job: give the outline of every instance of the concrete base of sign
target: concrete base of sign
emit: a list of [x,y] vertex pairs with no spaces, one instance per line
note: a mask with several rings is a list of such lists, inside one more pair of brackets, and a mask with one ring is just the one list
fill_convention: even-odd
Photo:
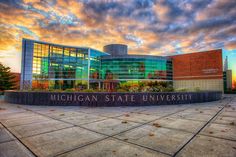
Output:
[[91,93],[69,92],[30,92],[10,91],[5,92],[5,101],[11,103],[31,105],[65,105],[88,106],[133,106],[156,105],[162,105],[181,104],[185,104],[205,102],[220,100],[222,96],[222,93],[218,91],[191,92],[171,92],[149,93]]

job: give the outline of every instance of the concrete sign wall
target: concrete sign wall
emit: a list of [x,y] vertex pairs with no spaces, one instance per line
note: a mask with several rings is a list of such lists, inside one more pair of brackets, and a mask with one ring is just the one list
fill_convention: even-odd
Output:
[[31,105],[65,105],[88,106],[135,106],[158,105],[182,104],[205,102],[220,100],[222,96],[222,92],[182,92],[160,93],[83,93],[75,92],[77,93],[55,92],[19,92],[9,91],[5,93],[5,101],[11,103]]

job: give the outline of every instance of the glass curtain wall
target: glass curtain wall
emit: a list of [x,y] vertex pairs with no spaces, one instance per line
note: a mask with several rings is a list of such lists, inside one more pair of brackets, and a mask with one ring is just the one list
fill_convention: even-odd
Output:
[[[40,43],[34,42],[33,69],[33,81],[32,86],[33,88],[48,89],[63,89],[78,88],[82,89],[87,88],[88,78],[88,68],[89,60],[88,53],[89,49],[83,48],[76,48],[66,47],[54,45]],[[99,57],[95,58],[91,58],[91,65],[90,72],[95,80],[100,77],[95,75],[95,71],[93,71],[98,69],[94,68],[98,63],[100,66],[100,61]],[[96,59],[96,62],[92,61]]]
[[102,79],[106,79],[125,80],[147,80],[145,79],[154,80],[171,80],[172,78],[172,62],[166,59],[152,58],[111,58],[107,59],[103,59],[102,62]]
[[[101,79],[101,58],[100,56],[102,55],[101,52],[98,51],[93,49],[90,49],[90,73],[89,77],[90,83],[90,88],[93,89],[99,89],[101,85],[102,80]],[[103,55],[105,55],[104,53]]]

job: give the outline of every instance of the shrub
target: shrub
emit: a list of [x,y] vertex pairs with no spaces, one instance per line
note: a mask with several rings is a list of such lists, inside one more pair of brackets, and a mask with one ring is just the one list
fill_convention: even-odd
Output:
[[138,85],[140,89],[141,89],[146,86],[146,83],[141,81],[137,83],[139,84]]
[[153,90],[149,87],[151,86],[145,86],[141,88],[141,92],[149,92]]
[[95,90],[91,89],[84,89],[80,91],[83,92],[89,92],[90,93],[91,92],[95,92]]
[[164,91],[167,92],[173,92],[174,90],[174,88],[172,87],[171,87],[164,88]]
[[88,88],[87,87],[87,85],[80,83],[79,82],[76,86],[76,89],[81,90]]
[[130,87],[129,92],[139,92],[139,90],[138,86],[132,86],[134,87]]
[[98,92],[107,92],[107,90],[103,89],[98,89],[94,91]]
[[168,82],[158,82],[159,84],[159,86],[161,86],[165,88],[168,86]]
[[130,85],[127,83],[120,83],[119,86],[120,89],[125,89],[123,90],[129,91]]
[[36,91],[40,92],[44,90],[42,89],[36,88],[32,88],[31,91]]
[[64,92],[73,92],[77,91],[73,88],[69,89],[65,89]]
[[126,90],[122,89],[117,89],[117,92],[128,92]]
[[56,92],[63,92],[63,90],[59,89],[49,89],[49,91]]
[[153,86],[155,87],[150,87],[152,88],[152,92],[162,92],[163,91],[163,87],[159,86]]
[[194,91],[198,92],[201,91],[200,87],[196,87],[195,86]]
[[175,91],[180,92],[184,92],[189,91],[185,88],[178,88],[180,89],[175,89]]

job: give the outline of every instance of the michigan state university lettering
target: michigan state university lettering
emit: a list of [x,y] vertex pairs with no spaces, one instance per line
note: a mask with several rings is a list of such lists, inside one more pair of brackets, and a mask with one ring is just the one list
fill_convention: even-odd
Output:
[[168,102],[185,101],[189,101],[192,99],[192,95],[188,93],[186,94],[176,93],[160,94],[156,93],[152,94],[136,93],[121,94],[121,93],[110,94],[102,93],[56,93],[52,93],[50,96],[50,101],[55,102],[63,102],[74,103],[79,102],[80,104],[83,103],[93,102],[106,103],[110,103],[114,102],[119,103],[117,102],[124,103],[131,103],[136,102],[140,103],[141,102],[145,103],[152,102],[152,103],[157,102]]
[[97,101],[98,99],[97,100],[97,95],[90,95],[92,96],[87,95],[83,95],[69,94],[51,94],[50,100],[53,101],[90,101],[88,102],[93,101]]
[[143,95],[143,101],[174,101],[187,100],[191,100],[192,97],[191,94],[178,94],[174,95],[170,94],[171,95]]

